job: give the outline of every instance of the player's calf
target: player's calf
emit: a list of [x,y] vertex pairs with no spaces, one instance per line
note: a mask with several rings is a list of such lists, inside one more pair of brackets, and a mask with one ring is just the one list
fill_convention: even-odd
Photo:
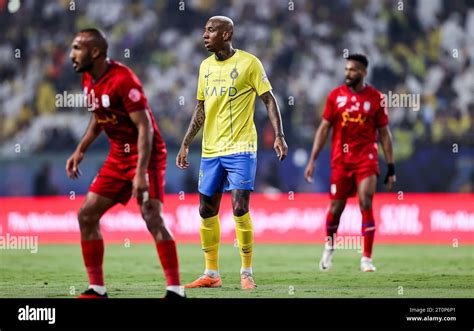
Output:
[[81,245],[82,253],[89,280],[89,285],[88,289],[81,296],[81,298],[91,298],[95,296],[99,297],[103,297],[107,294],[104,282],[103,266],[104,252],[104,243],[102,239],[96,239],[94,240],[82,240]]
[[157,199],[152,199],[145,203],[142,203],[141,208],[142,216],[146,224],[147,228],[155,240],[157,253],[164,272],[167,284],[167,293],[172,292],[179,296],[183,297],[185,296],[183,287],[180,284],[179,265],[176,244],[164,221],[162,214],[162,203]]

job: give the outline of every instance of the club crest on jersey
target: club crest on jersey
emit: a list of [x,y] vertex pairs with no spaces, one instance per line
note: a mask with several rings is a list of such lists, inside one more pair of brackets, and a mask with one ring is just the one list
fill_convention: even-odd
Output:
[[137,102],[141,99],[141,95],[139,90],[136,88],[131,88],[128,94],[128,98],[133,102]]
[[110,106],[110,100],[109,95],[105,94],[103,94],[101,98],[102,102],[102,106],[105,108],[111,107]]
[[363,105],[363,108],[365,112],[369,112],[371,107],[371,105],[369,101],[365,101]]
[[336,100],[336,101],[338,108],[340,108],[346,105],[347,101],[347,96],[338,96]]
[[239,74],[236,68],[234,67],[231,73],[230,74],[231,79],[235,80],[238,76]]

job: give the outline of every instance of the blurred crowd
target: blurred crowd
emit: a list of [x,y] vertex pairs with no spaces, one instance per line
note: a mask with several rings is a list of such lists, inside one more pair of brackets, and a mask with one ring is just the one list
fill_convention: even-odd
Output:
[[[88,27],[97,27],[104,31],[109,41],[109,56],[130,66],[142,81],[148,99],[169,149],[178,148],[188,124],[194,107],[199,64],[208,54],[203,45],[202,34],[205,22],[212,15],[220,14],[230,16],[235,22],[234,47],[243,49],[258,56],[264,65],[279,102],[290,147],[309,149],[329,91],[343,82],[344,54],[359,52],[367,54],[370,60],[368,81],[384,93],[413,93],[421,95],[420,109],[390,107],[389,113],[397,161],[410,160],[418,150],[435,145],[474,146],[474,4],[470,1],[432,0],[353,0],[312,1],[308,0],[248,0],[92,1],[82,0],[0,1],[0,155],[10,158],[17,143],[30,155],[46,152],[72,151],[85,129],[89,115],[85,109],[56,107],[56,96],[64,92],[81,93],[80,76],[74,73],[68,56],[70,44],[76,31]],[[260,150],[272,149],[273,133],[263,104],[258,102],[255,117],[260,136]],[[109,148],[103,138],[95,147],[100,150]]]

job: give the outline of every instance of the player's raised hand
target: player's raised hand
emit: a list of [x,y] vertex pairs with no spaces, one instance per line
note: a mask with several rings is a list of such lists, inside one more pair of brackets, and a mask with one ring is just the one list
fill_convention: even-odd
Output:
[[138,202],[139,206],[140,205],[145,202],[146,203],[149,199],[149,181],[147,173],[145,171],[141,171],[137,170],[133,180],[132,195],[133,198],[137,198]]
[[286,158],[288,151],[288,147],[286,142],[284,138],[280,136],[279,136],[275,138],[274,147],[274,149],[280,161],[282,161]]
[[185,169],[189,167],[189,163],[187,161],[187,157],[189,152],[189,148],[183,145],[182,145],[180,149],[176,158],[176,163],[177,167],[181,169]]
[[313,174],[315,166],[314,165],[314,161],[310,161],[307,166],[305,170],[305,178],[308,183],[312,183],[313,181]]
[[81,175],[82,175],[81,171],[79,169],[79,165],[81,161],[82,161],[84,157],[84,153],[80,152],[76,150],[69,158],[66,163],[66,170],[68,177],[72,179],[76,179]]

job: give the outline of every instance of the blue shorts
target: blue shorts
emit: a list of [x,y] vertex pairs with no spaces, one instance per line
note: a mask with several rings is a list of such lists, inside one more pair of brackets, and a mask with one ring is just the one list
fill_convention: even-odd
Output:
[[257,162],[256,153],[246,153],[244,154],[235,154],[201,159],[201,164],[199,174],[199,180],[198,189],[200,193],[210,197],[217,192],[221,192],[233,190],[248,190],[253,191],[255,179]]

